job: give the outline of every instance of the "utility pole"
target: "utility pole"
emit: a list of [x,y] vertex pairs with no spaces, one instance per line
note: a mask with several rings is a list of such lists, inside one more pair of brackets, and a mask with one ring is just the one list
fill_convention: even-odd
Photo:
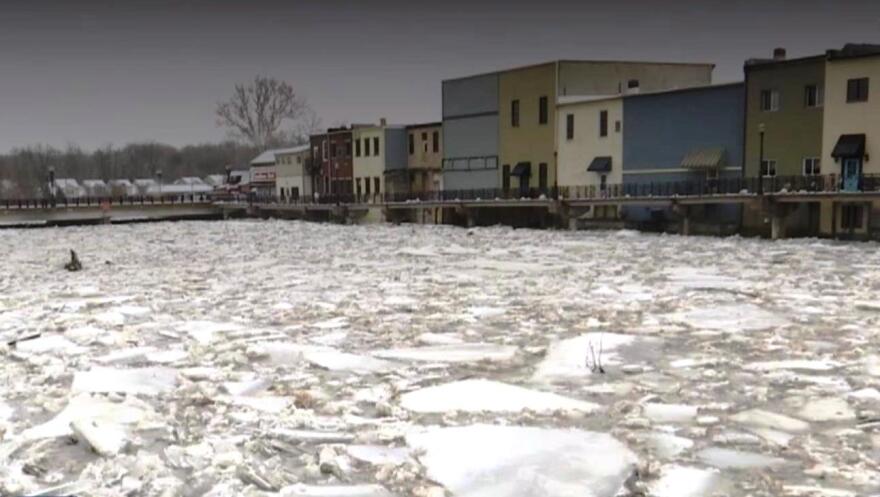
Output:
[[763,183],[764,153],[765,129],[764,123],[759,123],[759,167],[758,190],[758,195],[763,195]]

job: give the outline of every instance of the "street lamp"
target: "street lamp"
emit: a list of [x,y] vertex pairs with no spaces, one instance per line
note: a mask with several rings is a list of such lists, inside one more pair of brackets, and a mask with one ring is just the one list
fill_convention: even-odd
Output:
[[759,168],[758,191],[758,195],[763,195],[763,183],[764,153],[765,131],[765,123],[760,123],[758,127],[759,131]]
[[48,170],[49,181],[49,189],[50,197],[54,205],[56,195],[55,172],[54,166],[50,166]]
[[163,174],[161,170],[156,170],[156,174],[158,181],[158,189],[159,195],[161,198],[162,192],[162,176]]

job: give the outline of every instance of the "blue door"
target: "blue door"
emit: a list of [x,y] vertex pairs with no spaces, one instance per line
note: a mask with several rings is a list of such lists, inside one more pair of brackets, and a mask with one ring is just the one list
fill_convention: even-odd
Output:
[[861,160],[856,158],[848,158],[843,160],[843,191],[859,191],[859,179],[861,171]]

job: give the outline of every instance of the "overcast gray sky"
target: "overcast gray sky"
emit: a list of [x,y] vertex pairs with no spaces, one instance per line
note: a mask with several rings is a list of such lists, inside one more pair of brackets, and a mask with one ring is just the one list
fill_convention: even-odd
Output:
[[558,58],[665,60],[716,63],[716,82],[740,80],[744,58],[769,55],[773,47],[785,46],[791,56],[814,54],[850,41],[880,43],[880,0],[689,0],[676,2],[656,0],[541,0],[536,2],[459,0],[241,0],[4,0],[0,12],[0,151],[39,142],[59,146],[74,142],[87,148],[139,140],[155,140],[175,145],[221,140],[226,133],[215,125],[214,104],[228,95],[233,85],[261,73],[290,81],[310,102],[326,124],[374,121],[381,117],[400,123],[440,119],[440,83],[442,79]]

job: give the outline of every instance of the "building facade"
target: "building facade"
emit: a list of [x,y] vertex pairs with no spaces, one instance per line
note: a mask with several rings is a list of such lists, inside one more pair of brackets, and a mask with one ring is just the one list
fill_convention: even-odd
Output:
[[557,138],[557,182],[565,196],[578,198],[607,196],[610,190],[617,187],[623,183],[623,134],[623,97],[610,97],[560,104],[557,109],[557,127],[560,131]]
[[[826,55],[825,82],[825,108],[823,126],[822,153],[823,174],[836,174],[839,178],[840,188],[846,191],[876,190],[877,186],[871,175],[880,175],[880,69],[880,45],[858,45],[850,44],[839,50],[829,50]],[[831,205],[822,205],[823,233],[830,234],[846,233],[863,234],[869,230],[872,220],[880,222],[880,202],[841,202]]]
[[352,130],[346,126],[336,128],[329,128],[326,133],[310,135],[310,163],[312,170],[317,171],[320,178],[318,182],[318,192],[322,195],[352,195],[353,171],[353,145]]
[[424,124],[410,125],[406,127],[407,139],[407,181],[408,192],[417,194],[440,191],[443,189],[442,182],[443,146],[442,123],[428,123]]
[[[729,84],[633,95],[623,97],[623,115],[627,122],[623,129],[623,174],[624,192],[638,192],[639,188],[676,182],[692,182],[704,184],[710,189],[722,179],[741,177],[743,168],[743,144],[745,88],[742,83]],[[693,213],[696,221],[709,220],[725,226],[727,230],[735,231],[739,225],[740,210],[738,206],[728,205],[708,205]],[[627,221],[648,222],[671,216],[671,212],[636,206],[624,208]]]
[[308,169],[308,164],[310,156],[310,145],[303,145],[298,147],[277,150],[275,154],[276,162],[276,196],[283,201],[297,201],[302,197],[311,197],[313,193],[313,178]]
[[404,126],[388,125],[383,118],[378,125],[358,125],[353,128],[354,149],[353,168],[353,191],[357,197],[371,203],[378,203],[383,201],[385,194],[389,192],[388,185],[394,186],[395,179],[398,171],[405,172],[406,168],[405,141],[405,130]]
[[488,74],[442,81],[442,114],[443,118],[442,133],[444,139],[442,171],[442,181],[444,190],[466,190],[498,187],[498,135],[499,131],[498,114],[498,73]]
[[262,153],[250,162],[251,192],[260,197],[270,197],[275,195],[276,189],[276,162],[274,150],[269,150]]

